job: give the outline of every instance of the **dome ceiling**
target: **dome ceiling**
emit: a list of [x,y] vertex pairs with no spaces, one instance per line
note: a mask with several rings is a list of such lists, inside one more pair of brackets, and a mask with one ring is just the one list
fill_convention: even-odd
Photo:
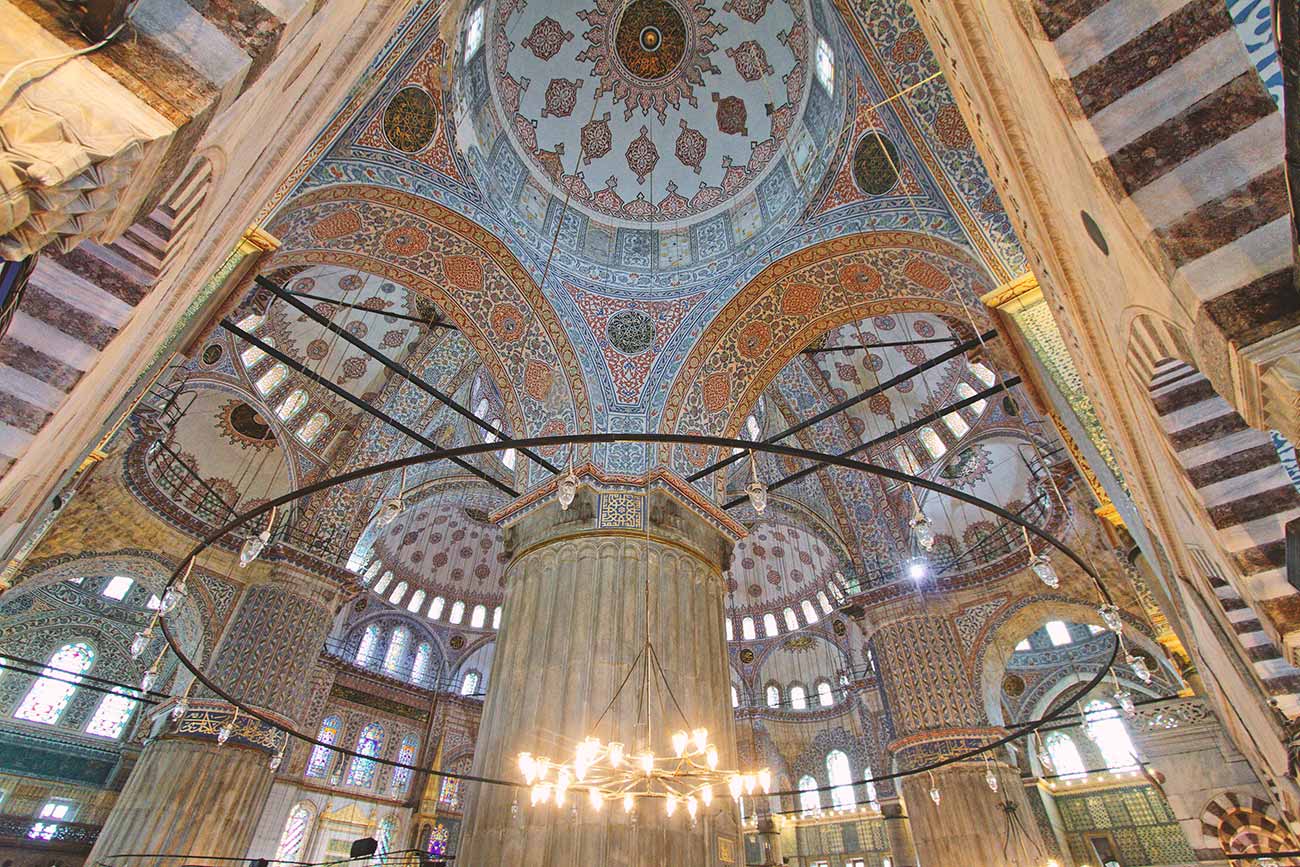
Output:
[[503,595],[506,558],[500,528],[484,520],[477,519],[456,503],[439,502],[410,507],[377,535],[372,548],[374,559],[382,562],[384,571],[392,571],[395,581],[405,581],[413,589],[423,589],[429,597],[442,596],[448,599],[496,605]]

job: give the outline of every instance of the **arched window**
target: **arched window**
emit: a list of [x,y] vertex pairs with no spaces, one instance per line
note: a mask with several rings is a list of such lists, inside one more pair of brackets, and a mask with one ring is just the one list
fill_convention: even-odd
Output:
[[810,600],[804,599],[801,604],[801,609],[807,623],[811,624],[817,622],[819,618]]
[[[321,778],[326,776],[331,758],[333,754],[331,750],[317,743],[313,748],[308,761],[305,775],[309,777]],[[341,725],[341,719],[337,716],[328,716],[322,721],[317,740],[330,745],[336,743]]]
[[370,757],[379,756],[384,734],[383,726],[373,722],[366,725],[360,733],[355,750],[361,756],[353,757],[346,779],[346,784],[351,786],[370,787],[373,783],[376,764]]
[[800,685],[794,685],[789,689],[790,703],[791,708],[795,710],[807,710],[806,689]]
[[733,625],[731,619],[728,617],[724,619],[725,636],[727,641],[732,641],[734,638]]
[[311,819],[311,812],[305,804],[298,804],[291,809],[276,851],[275,859],[281,861],[299,861]]
[[369,567],[364,574],[364,582],[368,584],[372,580],[378,575],[383,566],[382,560],[376,559]]
[[[244,367],[247,370],[253,367],[266,356],[265,351],[258,347],[250,345],[242,351],[240,357]],[[273,348],[275,348],[275,341],[270,336],[261,339],[262,341]]]
[[914,455],[909,447],[905,443],[893,448],[892,453],[896,462],[902,472],[914,475],[920,472],[920,467]]
[[982,382],[987,386],[992,386],[996,379],[994,372],[988,366],[981,362],[971,362],[969,366],[970,371]]
[[[480,420],[487,421],[486,417],[490,409],[490,404],[487,397],[482,397],[476,405],[474,413]],[[485,441],[487,436],[491,434],[485,434]]]
[[856,808],[856,800],[853,787],[853,779],[849,760],[846,754],[839,750],[832,750],[826,757],[826,766],[830,785],[833,787],[831,791],[833,809],[850,810]]
[[752,617],[746,616],[741,620],[742,630],[742,638],[746,640],[752,640],[756,639],[756,633],[754,621]]
[[460,690],[461,696],[470,696],[478,693],[481,676],[478,671],[469,671],[464,675]]
[[781,697],[779,687],[773,684],[766,687],[766,698],[767,706],[774,708],[779,707],[781,703]]
[[798,621],[794,610],[790,607],[786,607],[783,612],[785,624],[788,631],[795,631],[799,629]]
[[415,683],[423,683],[427,676],[431,655],[431,645],[427,642],[421,642],[418,646],[411,669],[410,680]]
[[734,683],[731,687],[731,692],[732,708],[739,708],[739,698],[738,691]]
[[385,818],[380,822],[376,837],[377,844],[377,852],[380,856],[385,855],[391,851],[397,828],[395,819],[390,816]]
[[288,421],[295,417],[307,404],[309,399],[306,391],[302,389],[295,389],[283,400],[276,410],[278,417],[284,421]]
[[265,320],[266,315],[254,312],[247,315],[240,320],[237,324],[241,330],[251,333],[255,331]]
[[332,420],[332,415],[323,411],[317,411],[296,432],[297,437],[306,445],[312,445]]
[[[416,752],[418,745],[418,738],[414,735],[408,734],[402,739],[397,758],[398,762],[404,765],[413,766],[416,760]],[[398,767],[393,770],[391,785],[393,794],[403,794],[407,789],[411,780],[412,771],[410,767]]]
[[828,582],[827,587],[834,598],[837,604],[842,604],[846,601],[844,594],[840,587],[839,582],[844,580],[844,576],[840,573],[836,572],[836,580]]
[[502,613],[502,606],[496,606],[493,612],[491,629],[499,630]]
[[1086,767],[1072,738],[1067,734],[1058,731],[1049,733],[1042,738],[1052,763],[1055,773],[1062,777],[1074,777],[1083,775],[1086,771]]
[[941,420],[954,436],[959,439],[969,432],[970,428],[969,424],[964,420],[958,412],[954,411],[943,416]]
[[403,580],[398,582],[388,600],[393,604],[398,604],[404,596],[408,588],[407,582]]
[[383,574],[373,588],[377,594],[382,594],[387,588],[392,581],[393,577],[392,570],[387,570]]
[[475,606],[472,610],[470,624],[471,628],[483,628],[486,621],[486,607],[480,604]]
[[484,32],[485,3],[480,3],[470,14],[467,20],[465,39],[465,63],[473,58],[482,45]]
[[829,94],[834,94],[834,53],[825,39],[819,36],[817,41],[816,60],[816,71],[818,79]]
[[[975,389],[968,383],[964,382],[959,382],[955,389],[957,396],[963,400],[974,397],[976,393]],[[981,399],[970,404],[970,409],[974,411],[977,415],[982,414],[987,405],[987,399]]]
[[831,706],[834,702],[834,697],[832,688],[829,682],[822,680],[816,686],[819,703],[822,707]]
[[440,596],[435,596],[431,604],[427,613],[427,618],[436,620],[441,617],[445,604],[444,598]]
[[113,739],[121,737],[138,702],[128,694],[126,688],[114,687],[113,692],[104,695],[85,730],[90,735]]
[[752,441],[759,441],[761,434],[761,428],[755,415],[751,414],[746,418],[746,428],[747,438]]
[[873,781],[873,771],[869,765],[864,770],[864,785],[868,801],[874,806],[878,806],[878,796],[876,787]]
[[397,673],[405,658],[410,635],[404,627],[397,627],[392,632],[383,662],[383,671],[390,674]]
[[939,436],[932,427],[926,426],[921,429],[918,435],[922,444],[933,459],[937,459],[943,456],[947,452],[947,447]]
[[516,461],[516,450],[513,448],[509,448],[502,452],[500,458],[504,466],[508,469],[513,471],[515,469]]
[[114,576],[107,581],[99,593],[104,597],[117,601],[121,601],[130,590],[134,583],[131,578],[124,576]]
[[269,395],[287,378],[288,368],[282,363],[278,362],[270,368],[256,381],[255,386],[258,392],[263,395]]
[[[484,442],[489,444],[497,442],[502,438],[492,431],[488,431],[484,433]],[[494,417],[489,423],[490,426],[498,430],[503,430],[503,420],[499,417]]]
[[818,813],[821,809],[820,793],[816,779],[808,774],[799,779],[798,787],[800,794],[800,808],[803,816],[810,816]]
[[417,589],[412,595],[407,604],[407,610],[414,613],[419,611],[423,604],[427,593],[422,589]]
[[64,644],[52,654],[48,662],[14,713],[15,717],[33,722],[52,725],[57,722],[76,690],[76,685],[93,664],[95,654],[93,648],[86,642]]
[[449,622],[453,624],[460,624],[464,616],[464,603],[461,601],[455,601],[451,608]]
[[1056,620],[1045,623],[1045,629],[1049,639],[1054,647],[1067,645],[1073,642],[1068,626],[1062,621]]
[[367,666],[373,661],[376,654],[378,642],[380,638],[380,630],[377,625],[372,624],[366,628],[358,645],[354,658],[354,662],[363,666]]
[[460,780],[449,777],[444,777],[440,788],[438,801],[440,805],[445,806],[452,810],[459,809],[459,799],[458,797]]
[[1084,707],[1085,724],[1090,727],[1094,735],[1093,739],[1097,745],[1108,768],[1114,770],[1135,768],[1135,757],[1136,751],[1117,710],[1109,703],[1095,699]]
[[832,613],[832,607],[826,594],[824,591],[818,591],[817,595],[817,599],[823,613],[828,614]]
[[765,637],[774,637],[778,635],[779,631],[775,615],[771,613],[766,613],[763,618]]

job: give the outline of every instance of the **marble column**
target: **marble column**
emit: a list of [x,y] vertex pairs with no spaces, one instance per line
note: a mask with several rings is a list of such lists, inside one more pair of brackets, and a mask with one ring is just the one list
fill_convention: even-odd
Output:
[[[246,855],[272,783],[270,756],[283,742],[282,734],[247,716],[238,716],[230,704],[202,694],[197,684],[191,694],[188,711],[179,721],[171,719],[166,706],[154,722],[153,737],[141,755],[89,855],[88,864],[118,854],[168,853],[200,859],[204,856],[242,858]],[[338,588],[304,575],[277,571],[268,581],[247,586],[205,673],[243,703],[297,726],[306,705],[311,676],[334,614]],[[114,867],[177,864],[175,859],[137,858],[112,860]],[[218,731],[228,724],[233,731],[225,745],[217,743]]]
[[882,801],[881,808],[890,850],[892,867],[919,867],[909,819],[906,814],[901,799],[891,801]]
[[[704,726],[719,752],[721,768],[734,768],[737,754],[730,702],[730,682],[724,631],[723,565],[741,529],[694,497],[679,483],[663,480],[649,492],[612,489],[594,491],[590,479],[566,512],[552,498],[502,517],[512,561],[507,570],[507,588],[472,773],[495,779],[521,780],[516,758],[521,751],[572,764],[575,746],[587,736],[625,744],[630,755],[649,747],[659,756],[671,755],[671,732]],[[662,799],[643,799],[629,816],[618,802],[596,810],[577,792],[563,805],[530,806],[528,789],[470,784],[458,860],[479,867],[545,867],[576,864],[642,867],[741,864],[743,857],[736,806],[724,789],[693,823],[682,808],[669,818]],[[645,641],[648,603],[649,635],[684,719],[653,674],[647,715],[642,668],[632,666]],[[617,692],[631,669],[627,687]]]
[[760,817],[757,822],[757,835],[763,859],[758,863],[758,867],[779,867],[784,864],[783,850],[780,830],[773,818],[769,815]]
[[[999,738],[1005,731],[990,726],[964,664],[963,646],[949,618],[927,613],[905,617],[883,626],[873,638],[896,737],[888,748],[899,770],[912,770]],[[1006,752],[994,752],[984,759],[948,765],[932,772],[903,778],[901,786],[918,861],[926,867],[1022,867],[1045,857],[1040,830],[1022,789],[1018,770],[1006,763]],[[986,779],[991,768],[999,779],[998,792],[991,791]],[[933,803],[930,789],[939,789],[940,804]]]

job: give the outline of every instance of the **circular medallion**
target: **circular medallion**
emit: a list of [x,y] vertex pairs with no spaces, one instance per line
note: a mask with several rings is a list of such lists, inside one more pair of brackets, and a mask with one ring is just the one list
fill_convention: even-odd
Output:
[[896,147],[890,140],[877,132],[868,132],[860,139],[855,147],[852,160],[852,172],[855,183],[864,194],[876,196],[889,192],[897,183],[898,177],[896,169],[899,159]]
[[223,347],[219,344],[213,343],[205,347],[202,354],[202,362],[206,365],[214,365],[222,358],[223,352]]
[[846,634],[847,629],[843,620],[837,619],[832,622],[832,628],[835,635],[842,636]]
[[451,637],[449,644],[452,649],[456,650],[460,650],[464,648],[466,644],[466,640],[464,636],[459,634]]
[[687,34],[685,21],[676,6],[666,0],[634,0],[625,9],[619,21],[615,44],[616,52],[624,67],[636,77],[646,80],[662,79],[672,73],[681,62],[686,50]]
[[432,98],[424,89],[414,86],[409,86],[400,90],[389,103],[384,113],[383,126],[386,137],[395,148],[406,153],[416,153],[428,146],[432,139],[437,125],[437,110]]
[[637,310],[621,310],[611,316],[606,324],[606,335],[616,350],[626,355],[637,355],[652,347],[654,337],[654,326],[652,318],[645,312]]
[[241,402],[233,406],[229,413],[229,423],[236,432],[245,438],[254,442],[274,440],[274,436],[268,423],[255,409],[246,403]]
[[741,662],[747,665],[752,663],[754,659],[754,652],[751,648],[746,648],[741,650],[739,655]]
[[1004,679],[1002,686],[1004,693],[1011,697],[1018,697],[1024,693],[1026,684],[1021,676],[1014,674],[1009,674]]

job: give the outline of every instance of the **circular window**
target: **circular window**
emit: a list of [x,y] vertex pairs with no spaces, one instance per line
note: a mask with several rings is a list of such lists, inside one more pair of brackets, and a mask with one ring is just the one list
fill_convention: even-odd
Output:
[[615,48],[620,61],[633,75],[646,80],[662,79],[672,73],[679,65],[686,51],[687,38],[686,25],[681,13],[674,4],[665,0],[633,0],[624,11],[619,23],[615,39]]
[[414,86],[409,86],[400,90],[390,102],[384,112],[383,125],[386,137],[395,148],[406,153],[416,153],[428,146],[432,139],[437,123],[437,110],[431,97],[424,89]]
[[852,159],[852,173],[855,183],[864,194],[876,196],[889,192],[897,184],[898,174],[896,170],[899,160],[897,149],[891,140],[877,132],[868,132],[860,139],[855,147]]
[[654,338],[654,323],[649,314],[638,310],[622,310],[609,317],[606,328],[606,334],[611,344],[620,352],[626,355],[637,355],[650,348]]

